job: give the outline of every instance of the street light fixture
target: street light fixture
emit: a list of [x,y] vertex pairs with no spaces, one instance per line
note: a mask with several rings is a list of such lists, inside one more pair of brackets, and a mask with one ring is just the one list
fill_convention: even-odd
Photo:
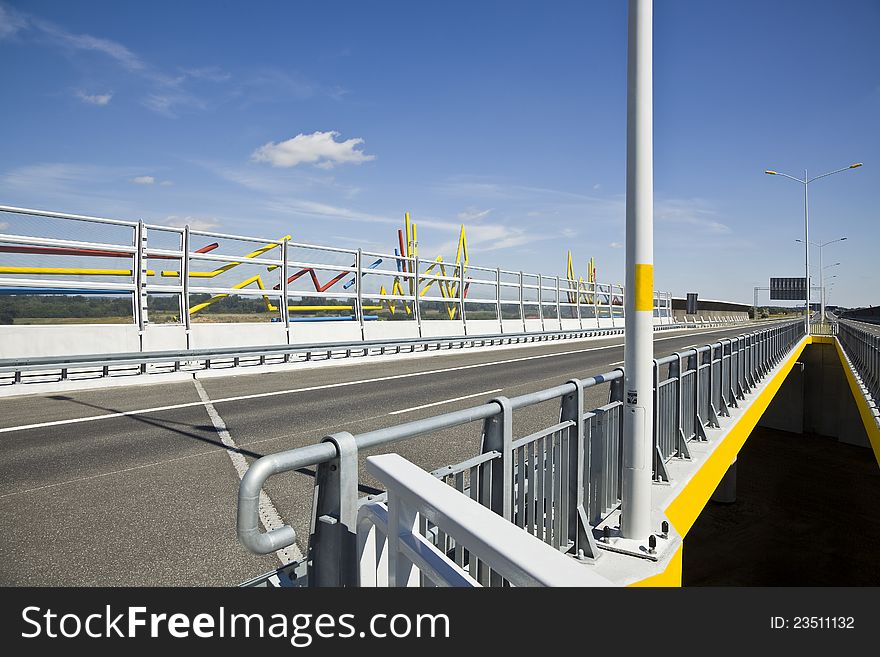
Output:
[[810,283],[809,260],[808,194],[808,187],[810,183],[822,178],[851,169],[860,167],[864,164],[859,162],[809,179],[807,170],[804,171],[804,178],[800,179],[790,175],[772,170],[765,170],[764,173],[770,175],[779,175],[803,184],[804,188],[804,220],[805,235],[804,239],[805,245],[805,295],[806,299],[805,308],[805,332],[809,335],[810,305]]
[[[825,322],[825,288],[823,282],[823,277],[824,269],[841,264],[839,262],[824,268],[822,265],[823,248],[834,243],[847,240],[847,237],[841,237],[839,238],[822,243],[810,242],[810,245],[817,247],[819,251],[820,283],[820,321]],[[795,242],[802,242],[804,241],[796,238]]]

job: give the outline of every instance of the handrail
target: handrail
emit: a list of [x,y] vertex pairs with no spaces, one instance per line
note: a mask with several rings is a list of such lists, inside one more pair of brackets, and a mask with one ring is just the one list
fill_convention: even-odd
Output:
[[[335,434],[346,436],[355,454],[370,448],[385,447],[397,442],[426,434],[508,414],[514,410],[551,400],[583,395],[583,390],[600,384],[619,382],[623,377],[622,367],[613,371],[507,399],[501,398],[476,406],[363,433],[353,437],[349,434]],[[341,457],[335,440],[265,456],[254,463],[242,483],[239,501],[238,528],[240,539],[252,551],[262,554],[291,545],[297,535],[290,526],[272,530],[260,535],[259,530],[259,491],[267,478],[275,474],[309,466],[322,466]],[[751,359],[747,368],[745,358],[738,358],[737,384],[742,379],[747,387],[768,372],[771,365],[779,360],[790,345],[783,342],[783,335],[789,341],[804,333],[800,320],[737,336]],[[726,394],[723,361],[733,355],[724,355],[725,340],[675,354],[660,360],[668,363],[690,353],[696,358],[696,371],[679,373],[679,379],[690,375],[705,380],[706,374],[698,373],[708,366],[708,382],[717,381],[709,387],[709,398],[704,400],[714,414],[718,410],[711,401],[717,392],[723,402]],[[734,377],[728,363],[726,385],[732,388]],[[709,363],[699,364],[699,354],[709,354]],[[712,371],[716,362],[722,370],[713,377]],[[699,418],[700,410],[697,403],[692,410]],[[701,421],[718,422],[710,415]],[[715,359],[715,349],[722,349],[719,358]],[[693,392],[699,396],[699,389],[695,383]],[[485,449],[496,448],[484,441]],[[505,435],[512,441],[508,427]],[[335,470],[342,470],[342,463]],[[661,468],[663,463],[654,463]]]
[[407,563],[418,566],[420,561],[426,565],[451,563],[441,552],[434,550],[419,552],[405,549],[414,535],[410,518],[418,514],[452,537],[469,551],[472,559],[476,558],[514,586],[612,586],[611,582],[500,517],[490,510],[443,483],[397,454],[387,454],[367,458],[366,470],[388,488],[388,509],[398,506],[397,513],[389,513],[389,523],[397,517],[399,526],[387,527],[389,584],[403,586],[415,575]]

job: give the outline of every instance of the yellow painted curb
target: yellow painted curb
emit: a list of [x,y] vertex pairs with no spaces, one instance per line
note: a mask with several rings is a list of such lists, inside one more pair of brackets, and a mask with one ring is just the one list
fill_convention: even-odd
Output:
[[782,384],[806,346],[812,342],[809,336],[801,341],[776,374],[765,386],[759,395],[730,428],[726,436],[676,497],[668,505],[665,510],[667,516],[682,537],[686,535],[715,490],[720,481],[778,391]]
[[848,383],[856,404],[874,454],[879,466],[880,466],[880,430],[859,384],[838,340],[832,339],[833,344],[834,344]]
[[682,581],[682,557],[683,545],[680,545],[672,557],[666,569],[662,572],[639,581],[629,584],[628,587],[681,587]]

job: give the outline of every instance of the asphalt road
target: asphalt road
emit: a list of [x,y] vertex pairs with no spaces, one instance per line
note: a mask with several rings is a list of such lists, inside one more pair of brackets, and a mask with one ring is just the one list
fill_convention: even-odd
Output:
[[[239,474],[233,461],[239,453],[249,462],[260,456],[318,442],[324,435],[344,430],[354,434],[476,405],[500,394],[511,397],[610,370],[623,363],[622,336],[607,338],[435,353],[432,357],[347,360],[333,366],[253,374],[239,368],[234,375],[193,380],[124,387],[0,399],[0,521],[4,530],[0,548],[0,585],[234,585],[279,566],[279,556],[252,556],[239,544],[234,530]],[[393,445],[391,449],[429,470],[473,457],[479,449],[480,427],[478,423]],[[298,531],[298,550],[306,549],[314,478],[309,473],[290,473],[272,478],[265,489],[281,517]],[[657,356],[745,332],[740,328],[661,332],[654,335]],[[558,421],[558,404],[550,402],[515,413],[514,436],[524,436]],[[587,409],[607,402],[607,385],[588,390]],[[362,476],[361,485],[365,494],[376,484]]]

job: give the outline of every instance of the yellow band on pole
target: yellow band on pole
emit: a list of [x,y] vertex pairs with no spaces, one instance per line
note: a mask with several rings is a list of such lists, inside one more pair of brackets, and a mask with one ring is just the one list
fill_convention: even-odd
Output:
[[654,275],[653,268],[653,264],[635,264],[634,289],[634,303],[636,311],[653,311]]

